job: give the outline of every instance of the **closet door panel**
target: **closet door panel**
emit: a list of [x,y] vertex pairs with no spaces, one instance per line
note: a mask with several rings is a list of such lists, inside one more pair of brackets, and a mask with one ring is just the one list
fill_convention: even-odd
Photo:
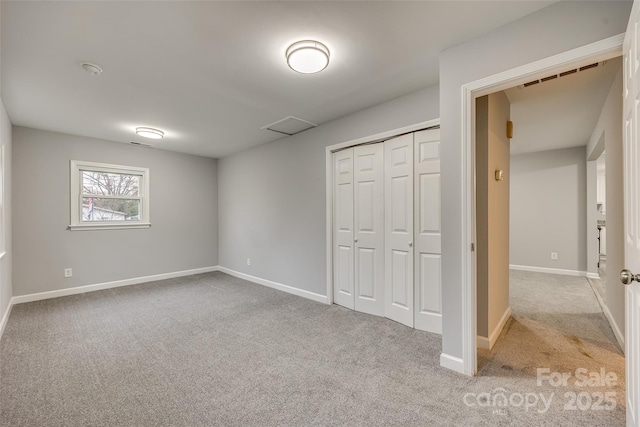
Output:
[[334,302],[347,308],[354,309],[354,203],[353,195],[354,191],[353,174],[353,149],[346,149],[334,154],[334,194],[333,199],[334,203],[333,210],[334,225],[333,246],[333,284]]
[[441,276],[441,254],[436,254],[419,253],[419,273],[420,292],[416,299],[421,311],[417,314],[432,313],[441,313],[441,292],[440,288]]
[[414,233],[413,220],[413,153],[414,149],[413,134],[408,134],[384,142],[385,174],[385,316],[408,326],[414,327],[413,242]]
[[374,301],[381,295],[377,292],[376,285],[377,282],[382,282],[382,280],[376,278],[376,250],[369,248],[362,248],[358,247],[356,255],[357,261],[356,269],[357,273],[357,289],[356,310],[363,311],[362,308],[363,302]]
[[415,133],[415,188],[415,225],[416,229],[415,242],[415,328],[438,333],[442,333],[441,298],[441,188],[440,165],[440,129],[420,131]]
[[354,147],[354,192],[355,224],[355,310],[376,315],[384,315],[384,204],[383,171],[384,165],[383,158],[384,152],[382,144],[373,144]]

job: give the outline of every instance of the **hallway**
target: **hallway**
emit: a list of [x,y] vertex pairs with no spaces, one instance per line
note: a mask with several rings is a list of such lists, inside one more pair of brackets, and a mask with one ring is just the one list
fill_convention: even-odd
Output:
[[[566,410],[573,406],[571,400],[578,396],[577,401],[584,407],[577,407],[578,412],[589,410],[598,411],[593,405],[608,393],[617,400],[615,412],[622,411],[621,416],[624,421],[625,395],[625,358],[603,313],[590,286],[585,278],[511,270],[510,275],[510,303],[513,314],[492,351],[478,350],[479,377],[521,377],[526,384],[539,379],[538,369],[549,369],[542,372],[572,373],[566,384],[555,387],[556,400],[564,404]],[[580,369],[579,373],[594,377],[603,370],[618,378],[607,386],[594,382],[583,385],[576,373]],[[541,385],[533,382],[533,390]]]

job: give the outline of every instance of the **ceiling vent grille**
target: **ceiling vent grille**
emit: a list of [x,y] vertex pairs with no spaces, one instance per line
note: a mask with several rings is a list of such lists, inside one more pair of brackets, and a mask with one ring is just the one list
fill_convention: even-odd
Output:
[[577,73],[578,71],[577,69],[573,69],[573,70],[566,71],[562,73],[559,74],[560,77],[563,77],[568,75]]
[[283,119],[270,124],[263,127],[260,129],[267,130],[290,136],[297,134],[317,126],[319,125],[291,116],[290,116]]
[[522,89],[541,83],[556,79],[560,77],[564,77],[570,75],[600,66],[604,66],[606,64],[606,60],[602,62],[600,62],[587,65],[574,69],[570,70],[557,74],[552,75],[539,79],[528,82],[518,86],[518,88]]

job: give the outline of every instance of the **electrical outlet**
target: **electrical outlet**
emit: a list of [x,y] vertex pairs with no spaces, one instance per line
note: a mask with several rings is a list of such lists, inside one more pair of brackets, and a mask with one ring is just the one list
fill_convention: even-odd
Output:
[[65,268],[64,271],[64,277],[67,278],[72,277],[73,273],[72,272],[72,268]]
[[250,266],[251,264],[251,259],[249,258],[247,258],[247,265]]
[[556,252],[552,252],[551,255],[551,259],[554,260],[558,260],[558,253]]

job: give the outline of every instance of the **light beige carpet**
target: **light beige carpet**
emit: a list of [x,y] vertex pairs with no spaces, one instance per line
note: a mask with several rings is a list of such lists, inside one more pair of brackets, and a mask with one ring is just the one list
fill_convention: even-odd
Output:
[[[492,351],[479,350],[479,376],[486,377],[506,376],[520,378],[519,384],[523,387],[534,391],[543,389],[537,385],[538,369],[548,369],[547,376],[554,372],[572,374],[565,382],[558,381],[559,385],[548,387],[546,393],[554,392],[554,400],[561,404],[561,413],[620,412],[618,423],[624,426],[625,394],[625,361],[610,326],[585,278],[518,271],[510,271],[510,301],[512,316]],[[597,382],[603,371],[616,378],[615,385],[611,379],[607,385]],[[614,399],[616,408],[613,412],[608,410]],[[590,381],[585,383],[580,376],[589,377]],[[544,385],[549,385],[549,380],[543,380]],[[594,421],[600,425],[607,425],[603,422]]]
[[[536,385],[531,375],[537,366],[565,369],[560,361],[576,357],[574,366],[613,369],[620,373],[618,351],[600,340],[607,335],[599,313],[561,312],[512,322],[509,331],[519,331],[521,325],[536,338],[526,345],[510,344],[508,331],[476,378],[466,377],[440,367],[441,340],[438,335],[413,330],[390,320],[317,303],[218,273],[211,273],[18,305],[13,310],[0,343],[0,426],[334,426],[555,425],[624,425],[624,409],[620,403],[615,410],[565,410],[562,404],[564,389]],[[532,400],[531,394],[557,394],[549,408],[527,405],[518,398]],[[538,332],[545,317],[553,316],[568,329],[554,334]],[[581,328],[570,327],[571,319],[584,319]],[[501,394],[510,399],[509,406],[499,407]],[[583,335],[590,330],[600,333],[594,338]],[[547,359],[532,358],[534,349]]]

